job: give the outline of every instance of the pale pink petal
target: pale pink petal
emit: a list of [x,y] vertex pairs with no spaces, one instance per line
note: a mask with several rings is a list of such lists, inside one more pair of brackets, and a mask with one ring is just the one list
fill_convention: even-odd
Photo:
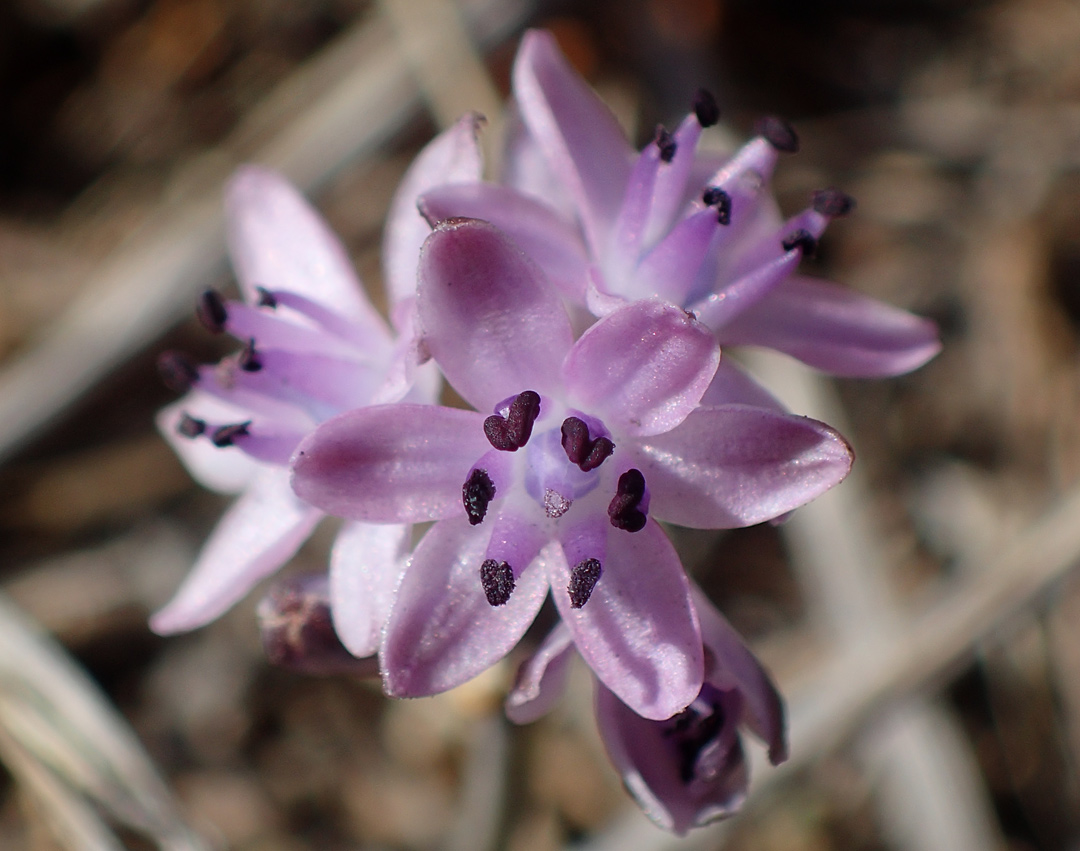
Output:
[[707,650],[705,680],[722,690],[736,689],[742,694],[744,720],[750,728],[768,747],[770,761],[776,765],[786,760],[788,755],[787,734],[783,700],[767,673],[736,631],[695,584],[692,589],[701,626],[702,638]]
[[559,366],[572,344],[572,328],[558,293],[548,283],[539,268],[506,235],[487,222],[468,219],[441,223],[425,244],[420,259],[419,315],[425,343],[452,386],[479,411],[489,412],[503,399],[529,389],[546,396],[558,391]]
[[246,300],[253,305],[259,301],[257,288],[288,291],[304,296],[347,317],[365,328],[369,337],[388,347],[389,336],[385,323],[369,302],[342,245],[317,212],[291,184],[275,172],[259,166],[244,166],[237,170],[227,186],[225,202],[228,244],[236,275]]
[[497,182],[539,200],[556,211],[559,216],[567,221],[576,221],[576,211],[574,201],[549,164],[545,154],[522,120],[516,102],[511,98],[505,111],[504,130],[504,147],[501,172]]
[[193,478],[209,489],[222,493],[239,493],[250,484],[264,466],[235,447],[217,447],[203,436],[189,438],[179,433],[178,428],[185,415],[206,421],[242,422],[246,417],[246,412],[196,389],[160,411],[156,418],[158,430],[178,455]]
[[700,406],[711,407],[730,404],[742,404],[772,410],[782,414],[789,414],[788,410],[765,388],[756,381],[730,357],[724,357],[709,387],[700,402]]
[[539,648],[520,666],[513,689],[509,692],[504,706],[507,717],[516,724],[532,723],[547,714],[562,696],[573,656],[573,642],[569,629],[560,622],[548,634]]
[[630,459],[624,462],[641,470],[651,494],[650,513],[657,518],[688,527],[710,529],[740,527],[766,521],[802,505],[839,483],[847,475],[853,459],[850,447],[836,431],[816,420],[743,405],[727,405],[694,411],[676,430],[634,442],[626,441],[618,448]]
[[331,611],[335,630],[343,645],[355,656],[362,658],[376,654],[381,643],[382,631],[390,612],[395,590],[403,572],[411,542],[412,526],[399,524],[380,525],[352,522],[346,522],[337,536],[331,553],[329,574]]
[[569,401],[600,418],[615,435],[652,435],[673,429],[695,408],[717,370],[720,354],[714,335],[680,308],[655,300],[643,300],[631,304],[606,316],[586,331],[567,356],[563,369]]
[[541,267],[551,284],[566,298],[583,301],[587,276],[588,258],[578,230],[545,204],[506,187],[477,182],[469,184],[452,184],[439,187],[421,197],[420,208],[432,223],[458,217],[482,219],[493,224],[505,233]]
[[550,33],[531,29],[522,39],[513,70],[513,88],[523,120],[547,157],[549,166],[559,177],[575,201],[589,242],[595,256],[607,249],[607,240],[621,204],[631,168],[633,153],[614,115],[563,57]]
[[390,301],[392,315],[398,317],[394,306],[415,296],[417,281],[417,262],[421,246],[431,231],[431,227],[417,209],[417,202],[421,195],[442,184],[478,181],[482,175],[482,156],[477,135],[483,119],[478,113],[469,113],[433,139],[420,153],[404,175],[391,203],[384,232],[383,249],[384,278]]
[[757,304],[737,316],[717,332],[724,344],[759,345],[782,351],[828,373],[848,377],[882,377],[903,374],[923,365],[940,351],[941,345],[936,324],[916,315],[831,283],[802,277],[792,277]]
[[434,406],[402,403],[353,410],[325,422],[300,444],[293,463],[293,488],[302,499],[335,516],[375,523],[404,523],[437,519],[465,512],[462,503],[462,487],[475,460],[492,448],[483,433],[483,415],[475,412]]
[[206,543],[194,567],[172,600],[150,619],[151,628],[161,635],[195,629],[215,619],[229,609],[264,578],[279,569],[297,550],[323,515],[320,511],[299,501],[289,487],[288,470],[267,467],[251,484],[247,490],[226,513]]
[[589,598],[581,608],[573,608],[567,591],[571,570],[560,550],[545,561],[559,613],[573,635],[578,650],[600,680],[638,714],[651,719],[665,719],[687,706],[699,693],[703,676],[703,654],[699,627],[685,572],[669,540],[654,521],[635,533],[609,528],[606,552],[602,562],[602,572]]
[[517,579],[515,588],[505,605],[490,606],[482,587],[480,572],[490,533],[487,523],[474,527],[463,517],[439,521],[429,530],[417,548],[398,589],[385,634],[381,655],[385,691],[392,696],[413,697],[440,693],[468,681],[499,661],[511,650],[534,619],[547,594],[547,580],[543,569],[527,568]]

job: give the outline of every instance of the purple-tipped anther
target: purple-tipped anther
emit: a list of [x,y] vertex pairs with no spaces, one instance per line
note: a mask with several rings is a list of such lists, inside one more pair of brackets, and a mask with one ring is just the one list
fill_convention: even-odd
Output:
[[248,427],[252,424],[248,420],[247,422],[225,425],[215,429],[210,438],[212,443],[219,448],[223,448],[233,446],[237,438],[249,435]]
[[787,121],[775,116],[768,116],[759,120],[755,127],[756,133],[767,141],[778,151],[785,153],[796,153],[799,149],[799,139],[794,129]]
[[196,316],[206,329],[213,333],[222,333],[225,329],[225,324],[227,320],[227,312],[224,301],[219,293],[212,289],[208,289],[199,296],[196,305]]
[[540,395],[533,391],[522,391],[510,404],[507,416],[492,415],[486,419],[483,426],[485,434],[493,447],[503,451],[514,451],[526,445],[532,433],[533,426],[540,413]]
[[855,208],[856,203],[853,197],[835,188],[828,188],[815,191],[812,196],[812,206],[815,211],[822,215],[834,218],[847,215]]
[[165,351],[158,357],[157,366],[159,374],[164,384],[171,390],[178,393],[187,393],[199,380],[198,368],[190,358],[182,352],[174,351]]
[[611,524],[617,528],[630,532],[640,531],[646,524],[646,514],[638,508],[645,495],[645,479],[640,471],[632,468],[621,475],[617,485],[617,492],[609,504],[608,513]]
[[601,576],[602,570],[601,562],[593,557],[582,561],[572,569],[570,579],[567,590],[571,601],[571,607],[577,609],[582,608],[591,596],[594,588]]
[[506,604],[515,588],[515,579],[510,565],[506,562],[493,559],[486,559],[481,566],[480,573],[481,582],[488,602],[493,607]]
[[474,526],[482,522],[486,514],[489,504],[496,494],[496,487],[486,470],[478,468],[473,470],[462,488],[462,499],[470,524]]
[[258,306],[272,309],[276,309],[278,305],[278,300],[269,290],[263,287],[257,287],[256,291],[258,299],[257,302]]
[[725,226],[731,223],[732,199],[728,192],[719,187],[711,186],[705,189],[702,195],[702,202],[707,206],[714,206],[717,210],[717,219],[718,223]]
[[193,417],[187,413],[183,413],[176,427],[177,433],[190,439],[193,439],[205,433],[207,426],[206,421]]
[[671,163],[674,158],[677,151],[677,144],[671,133],[662,125],[658,125],[654,141],[658,148],[660,159],[665,163]]
[[591,440],[588,425],[578,417],[568,417],[561,426],[561,444],[570,461],[575,464],[585,473],[597,468],[611,455],[615,447],[611,440],[602,436]]
[[264,367],[256,352],[254,338],[250,338],[238,356],[237,362],[240,368],[246,372],[258,372]]
[[798,229],[783,239],[782,246],[785,251],[791,251],[797,248],[802,252],[803,256],[813,256],[817,248],[817,241],[811,233],[804,229]]
[[720,109],[712,93],[701,87],[696,93],[693,103],[693,110],[700,125],[704,128],[710,127],[718,123],[721,113]]

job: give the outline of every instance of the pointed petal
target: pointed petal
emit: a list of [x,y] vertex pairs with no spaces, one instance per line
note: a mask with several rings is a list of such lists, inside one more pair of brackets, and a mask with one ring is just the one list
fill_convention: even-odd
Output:
[[514,686],[507,696],[505,710],[507,717],[516,724],[527,724],[539,719],[550,711],[563,693],[573,653],[573,642],[570,632],[564,624],[559,623],[551,631],[537,650],[520,666]]
[[691,306],[690,310],[707,326],[718,332],[739,315],[764,299],[787,279],[797,268],[801,260],[801,250],[793,249],[756,268]]
[[504,125],[504,148],[501,173],[497,182],[539,200],[557,212],[562,219],[573,222],[577,219],[574,201],[551,168],[545,154],[522,120],[516,101],[512,97],[505,112]]
[[506,187],[477,182],[469,184],[455,184],[438,187],[422,196],[419,206],[428,220],[435,222],[458,217],[481,219],[493,224],[508,236],[541,267],[551,284],[566,298],[580,302],[584,300],[588,261],[584,245],[576,228],[544,204]]
[[631,533],[609,527],[602,574],[582,608],[573,608],[567,590],[571,570],[560,550],[546,561],[554,598],[562,618],[573,635],[578,650],[600,680],[636,712],[650,719],[665,719],[687,706],[700,692],[703,674],[703,653],[697,617],[691,600],[688,581],[673,547],[659,526],[651,520],[641,531]]
[[723,690],[736,689],[742,694],[746,724],[767,745],[771,764],[777,765],[785,761],[788,755],[787,732],[783,700],[768,674],[731,625],[708,599],[697,585],[692,588],[700,622],[703,642],[711,655],[706,658],[706,681]]
[[711,381],[719,363],[720,353],[713,335],[680,308],[653,299],[632,303],[600,320],[585,332],[567,356],[563,371],[570,401],[603,420],[614,435],[650,435],[665,432],[677,426],[695,407]]
[[268,468],[264,470],[224,516],[205,545],[194,567],[172,600],[151,618],[150,626],[158,634],[167,634],[191,630],[212,621],[229,609],[262,579],[279,569],[297,550],[323,515],[320,511],[299,501],[289,487],[287,469]]
[[656,518],[694,528],[713,529],[745,526],[771,519],[802,505],[839,483],[848,474],[853,460],[850,447],[838,433],[824,424],[810,419],[743,405],[729,405],[695,410],[676,430],[631,444],[628,440],[619,448],[643,474],[651,494],[650,511]]
[[397,315],[394,306],[416,295],[417,263],[421,246],[431,232],[431,227],[417,209],[417,202],[420,196],[435,187],[445,183],[461,183],[481,180],[482,173],[482,155],[477,134],[483,118],[477,113],[469,113],[433,139],[420,153],[404,175],[391,203],[384,232],[383,248],[384,278],[390,301],[392,315]]
[[831,283],[802,277],[793,277],[756,305],[750,308],[723,327],[719,333],[723,343],[765,346],[782,351],[820,370],[845,377],[883,377],[903,374],[923,365],[940,351],[941,345],[936,324],[916,315]]
[[247,413],[198,390],[194,390],[159,412],[155,420],[160,433],[172,447],[193,477],[207,488],[222,493],[238,493],[246,488],[264,466],[234,447],[217,447],[204,437],[189,438],[179,433],[178,428],[185,415],[206,421],[220,421],[239,422],[246,418]]
[[375,523],[421,522],[464,513],[461,488],[474,462],[491,448],[483,432],[483,415],[475,412],[434,406],[401,403],[353,410],[325,422],[300,444],[293,463],[293,488],[302,499],[335,516]]
[[540,269],[504,234],[488,222],[465,219],[440,224],[422,248],[420,263],[419,319],[428,348],[454,389],[480,411],[490,411],[503,399],[529,389],[546,396],[559,390],[559,368],[572,343],[572,328],[558,293],[549,286]]
[[549,166],[559,177],[575,201],[590,245],[595,256],[602,253],[621,204],[630,172],[633,153],[613,114],[565,60],[550,33],[533,30],[526,33],[521,42],[513,70],[513,87],[523,120],[547,157]]
[[700,401],[700,405],[711,407],[730,404],[742,404],[775,411],[782,414],[790,413],[769,391],[757,382],[730,357],[723,357],[713,380]]
[[533,567],[519,575],[514,591],[504,606],[489,605],[480,580],[480,569],[490,533],[486,524],[475,528],[463,517],[436,522],[419,544],[401,582],[387,626],[381,654],[385,690],[392,696],[423,696],[439,693],[464,683],[498,662],[511,650],[534,619],[548,591],[545,573]]
[[389,616],[396,588],[403,573],[411,542],[412,526],[400,524],[378,525],[353,522],[345,522],[335,540],[330,559],[329,578],[329,592],[334,629],[343,645],[355,656],[361,658],[375,655],[379,650],[383,628]]
[[385,324],[368,300],[341,243],[314,209],[292,185],[277,173],[259,166],[244,166],[237,170],[226,188],[227,239],[235,271],[246,300],[253,305],[258,302],[257,288],[292,291],[334,310],[364,327],[366,334],[389,345],[389,336]]

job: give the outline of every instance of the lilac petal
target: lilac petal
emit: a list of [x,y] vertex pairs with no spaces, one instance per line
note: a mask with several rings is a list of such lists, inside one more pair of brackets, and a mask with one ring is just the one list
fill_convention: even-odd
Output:
[[637,713],[651,719],[666,719],[689,704],[701,689],[704,665],[700,632],[685,573],[670,542],[653,520],[635,534],[610,527],[601,575],[585,605],[574,609],[566,590],[570,580],[570,567],[560,550],[546,560],[556,606],[573,636],[578,650],[600,680]]
[[676,430],[634,443],[626,442],[619,449],[642,472],[651,492],[650,512],[659,519],[694,528],[712,529],[741,527],[769,520],[802,505],[839,483],[849,472],[853,459],[850,447],[837,432],[816,420],[743,405],[729,405],[695,410]]
[[245,412],[196,389],[158,413],[156,420],[159,431],[176,452],[192,476],[207,488],[222,493],[235,494],[245,489],[264,466],[234,447],[218,448],[203,436],[190,438],[180,434],[178,429],[185,416],[211,422],[226,421],[239,422],[244,420]]
[[549,166],[559,177],[576,203],[588,241],[595,256],[605,251],[610,230],[618,213],[630,173],[633,153],[614,115],[565,60],[550,33],[531,29],[522,39],[513,70],[513,87],[523,120],[548,159]]
[[631,270],[642,251],[646,225],[651,209],[658,173],[662,168],[659,148],[656,143],[649,143],[639,154],[630,174],[626,187],[625,194],[614,225],[612,252],[612,265]]
[[715,768],[716,777],[686,781],[681,773],[683,756],[673,744],[671,722],[649,720],[639,716],[600,684],[596,694],[596,716],[600,734],[613,765],[621,776],[625,786],[646,815],[661,828],[682,835],[690,830],[731,815],[738,811],[745,799],[748,783],[748,768],[732,722],[721,734],[727,752],[721,755],[723,764]]
[[483,432],[483,415],[475,412],[436,406],[403,403],[358,409],[342,414],[321,425],[298,446],[293,465],[293,489],[302,499],[335,516],[375,523],[405,523],[438,519],[460,513],[463,518],[462,487],[475,460],[491,448]]
[[334,336],[326,334],[324,329],[285,318],[277,312],[264,307],[256,307],[239,302],[228,302],[225,330],[234,337],[245,342],[254,339],[260,348],[276,348],[300,354],[317,354],[329,356],[357,356],[357,348]]
[[923,365],[941,350],[936,324],[916,315],[831,283],[795,276],[721,329],[720,336],[723,343],[765,346],[782,351],[822,371],[846,377],[883,377],[903,374]]
[[483,219],[493,224],[504,232],[541,267],[551,283],[566,298],[583,302],[587,275],[588,259],[579,232],[548,206],[506,187],[477,182],[442,186],[427,193],[419,200],[421,210],[430,221],[436,222],[455,217]]
[[699,209],[677,223],[670,233],[643,258],[634,276],[639,285],[635,297],[645,297],[656,295],[675,304],[685,304],[690,294],[694,291],[702,265],[710,251],[718,249],[718,238],[726,233],[725,227],[719,224],[716,209]]
[[645,229],[644,246],[652,246],[665,233],[669,230],[684,201],[688,182],[694,166],[697,145],[701,135],[702,128],[695,114],[691,113],[682,121],[674,134],[676,152],[671,162],[661,169],[657,177],[647,224]]
[[731,404],[741,404],[771,410],[783,414],[789,413],[782,403],[729,357],[723,357],[713,380],[700,401],[700,406],[709,407]]
[[600,418],[615,435],[653,435],[673,429],[694,409],[715,373],[720,357],[719,349],[712,334],[680,308],[653,299],[632,303],[600,320],[585,332],[568,354],[563,370],[570,401]]
[[741,313],[759,303],[786,280],[797,268],[801,258],[801,251],[795,249],[778,255],[775,259],[759,267],[702,300],[692,305],[690,309],[702,323],[715,330],[721,329]]
[[767,673],[736,631],[695,584],[692,589],[701,626],[702,638],[706,648],[706,681],[721,689],[736,689],[741,693],[744,703],[744,719],[749,727],[767,746],[771,764],[777,765],[785,761],[788,755],[787,732],[783,700]]
[[392,606],[395,590],[403,572],[411,541],[412,526],[400,524],[379,525],[351,522],[346,522],[337,536],[331,553],[329,575],[331,608],[334,628],[341,642],[353,655],[361,658],[374,655],[379,649],[383,629]]
[[539,200],[556,211],[559,216],[567,221],[576,221],[574,201],[551,168],[545,154],[522,120],[516,103],[512,98],[505,112],[504,125],[504,148],[501,173],[497,182]]
[[558,293],[548,285],[540,269],[506,235],[487,222],[465,219],[440,224],[425,244],[420,257],[419,317],[428,348],[454,389],[479,411],[491,411],[499,401],[528,389],[546,396],[558,390],[559,367],[572,344],[572,328]]
[[559,623],[551,631],[537,650],[519,668],[514,686],[507,696],[505,710],[507,717],[516,724],[529,724],[547,714],[559,699],[564,691],[571,661],[573,657],[573,642],[570,632],[564,624]]
[[[478,113],[469,113],[433,139],[419,154],[404,176],[394,196],[388,213],[383,242],[384,278],[392,307],[416,295],[417,263],[421,246],[431,232],[431,227],[417,209],[418,198],[433,188],[445,183],[464,183],[481,180],[482,172],[482,156],[477,135],[483,119]],[[398,312],[392,309],[395,318]]]
[[337,413],[368,404],[382,381],[385,369],[382,364],[365,363],[317,354],[300,354],[274,349],[256,349],[256,358],[261,367],[260,374],[280,385],[277,395],[311,411],[317,420],[324,420]]
[[194,567],[172,600],[151,618],[150,627],[162,635],[190,630],[212,621],[233,606],[258,582],[281,567],[309,536],[322,515],[320,511],[299,501],[290,490],[287,470],[270,468],[263,471],[224,516],[205,545]]
[[508,653],[531,624],[548,592],[545,571],[527,568],[517,579],[516,586],[505,605],[493,606],[488,603],[480,579],[480,569],[490,533],[485,525],[473,528],[463,516],[440,521],[429,530],[417,548],[398,589],[385,633],[381,654],[385,692],[393,696],[422,696],[440,693],[461,684],[483,672]]
[[297,190],[277,173],[259,166],[244,166],[237,170],[226,188],[227,235],[230,252],[239,283],[247,301],[254,305],[259,299],[257,288],[295,292],[344,315],[363,327],[367,338],[389,346],[389,336],[385,324],[366,297],[344,248],[319,215]]

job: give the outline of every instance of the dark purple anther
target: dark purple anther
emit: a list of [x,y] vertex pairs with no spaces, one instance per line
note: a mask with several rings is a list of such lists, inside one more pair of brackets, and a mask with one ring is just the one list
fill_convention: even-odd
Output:
[[768,116],[759,120],[755,127],[756,134],[763,137],[777,150],[784,153],[796,153],[799,149],[799,139],[793,127],[787,122],[777,116]]
[[187,413],[183,413],[181,419],[176,428],[178,434],[187,438],[193,439],[205,433],[207,426],[206,422],[191,416]]
[[275,296],[268,290],[262,287],[257,287],[256,290],[258,298],[258,306],[274,309],[278,306],[278,302]]
[[483,426],[485,434],[494,448],[504,451],[514,451],[526,445],[532,433],[533,426],[540,413],[540,395],[533,391],[523,391],[512,401],[506,418],[496,415],[489,416],[485,421]]
[[243,371],[250,372],[258,372],[264,367],[256,352],[254,338],[250,338],[238,356],[238,365]]
[[493,559],[488,559],[483,562],[480,571],[481,581],[487,600],[491,606],[500,606],[505,604],[509,599],[515,587],[515,582],[512,570],[509,564],[504,561],[500,562]]
[[246,422],[222,426],[216,429],[212,434],[210,438],[212,443],[219,448],[233,446],[237,438],[245,436],[249,434],[248,428],[252,422],[248,421]]
[[594,558],[589,558],[576,565],[572,570],[567,590],[571,601],[571,607],[577,609],[583,607],[590,597],[596,584],[600,578],[602,571],[601,562]]
[[812,196],[812,208],[820,214],[831,217],[839,217],[844,216],[851,212],[856,206],[855,199],[834,187],[815,191]]
[[164,384],[171,390],[178,393],[187,393],[199,380],[198,368],[190,358],[182,352],[174,351],[166,351],[159,356],[157,362],[158,371]]
[[646,515],[638,507],[645,495],[645,480],[643,475],[638,469],[630,469],[620,476],[617,486],[617,492],[609,504],[608,513],[611,524],[617,528],[630,532],[640,531],[646,524]]
[[712,93],[703,88],[699,88],[696,93],[693,104],[693,110],[700,125],[704,128],[710,127],[718,123],[721,114],[720,109]]
[[568,417],[563,423],[561,429],[561,443],[570,461],[586,473],[597,468],[611,455],[615,447],[611,440],[603,436],[591,441],[587,424],[578,417]]
[[817,241],[806,229],[798,229],[786,237],[782,242],[782,246],[786,252],[797,248],[801,250],[804,256],[813,256],[816,251],[817,245]]
[[494,484],[486,470],[477,468],[473,470],[468,479],[462,487],[462,494],[463,502],[470,524],[474,526],[482,522],[486,514],[489,504],[496,494],[496,488]]
[[659,150],[660,159],[665,163],[670,163],[673,159],[677,150],[677,143],[669,131],[662,125],[658,125],[655,137],[655,142]]
[[717,217],[718,223],[725,226],[730,224],[732,207],[732,200],[729,194],[724,190],[718,187],[708,187],[703,191],[702,200],[706,206],[715,206],[717,210]]
[[227,313],[224,301],[219,293],[211,288],[201,294],[196,305],[196,316],[206,329],[213,333],[222,333],[225,329],[225,324],[227,320]]

